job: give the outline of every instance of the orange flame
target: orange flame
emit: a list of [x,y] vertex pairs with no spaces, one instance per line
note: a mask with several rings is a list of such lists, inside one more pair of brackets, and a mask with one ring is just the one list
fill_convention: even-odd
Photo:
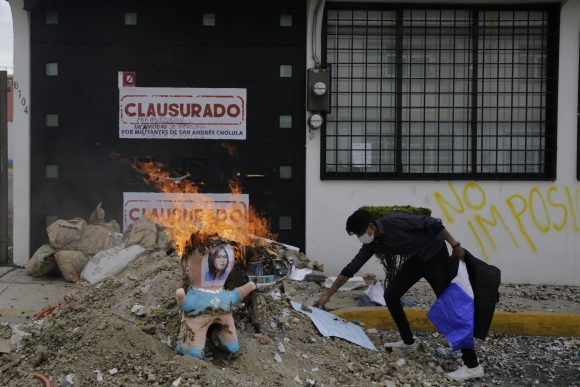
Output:
[[[257,213],[252,206],[246,206],[240,199],[242,188],[239,182],[232,180],[228,183],[233,205],[226,209],[217,207],[216,203],[208,196],[199,192],[198,186],[186,178],[188,175],[180,177],[171,177],[169,172],[163,170],[163,164],[155,161],[145,161],[133,160],[131,164],[136,171],[145,175],[143,179],[157,191],[164,193],[173,194],[170,199],[172,203],[172,209],[160,212],[155,211],[147,214],[153,221],[162,225],[169,238],[173,241],[177,252],[182,255],[186,245],[192,234],[197,234],[197,240],[205,241],[208,237],[216,235],[229,240],[234,241],[246,246],[254,246],[256,242],[256,237],[275,239],[276,237],[270,230],[270,223],[266,218]],[[196,194],[196,200],[195,209],[186,203],[191,203],[189,194]],[[184,194],[182,199],[178,194]]]

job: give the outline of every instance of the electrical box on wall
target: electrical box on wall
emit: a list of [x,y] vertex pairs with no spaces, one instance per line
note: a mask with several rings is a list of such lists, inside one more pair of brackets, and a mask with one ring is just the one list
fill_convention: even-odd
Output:
[[330,68],[317,68],[308,70],[308,93],[307,110],[314,112],[318,112],[325,113],[330,111]]

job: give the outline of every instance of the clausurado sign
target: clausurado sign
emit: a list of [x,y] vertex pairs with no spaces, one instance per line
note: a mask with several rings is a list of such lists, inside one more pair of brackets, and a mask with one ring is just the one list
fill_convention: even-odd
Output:
[[187,222],[194,222],[206,219],[209,211],[211,216],[215,216],[216,221],[233,224],[244,223],[247,219],[249,198],[249,194],[210,193],[206,194],[125,192],[123,196],[123,205],[124,211],[123,224],[124,230],[142,216],[147,215],[157,218],[170,220],[177,219]]
[[163,88],[119,87],[119,134],[120,138],[177,139],[233,139],[242,140],[246,139],[246,89],[216,88]]

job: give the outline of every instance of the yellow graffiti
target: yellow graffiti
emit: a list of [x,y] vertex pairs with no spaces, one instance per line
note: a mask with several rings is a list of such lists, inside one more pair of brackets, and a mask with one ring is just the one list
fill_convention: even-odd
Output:
[[468,221],[468,226],[471,230],[474,235],[482,253],[482,254],[487,261],[489,258],[489,257],[486,251],[483,243],[481,239],[473,226],[472,222],[470,221]]
[[580,231],[577,220],[576,213],[575,209],[573,208],[572,199],[570,191],[568,187],[565,188],[565,189],[570,207],[571,214],[574,222],[574,228],[576,232]]
[[[576,203],[574,203],[570,187],[549,186],[545,191],[533,185],[525,195],[515,193],[506,198],[504,203],[507,213],[502,214],[500,210],[501,206],[489,202],[484,189],[476,182],[465,183],[461,190],[457,189],[453,183],[448,183],[452,198],[447,199],[441,192],[434,192],[434,197],[448,223],[455,223],[456,214],[464,214],[467,208],[473,212],[472,218],[467,219],[467,225],[474,237],[484,258],[489,260],[488,251],[497,251],[497,244],[489,230],[500,227],[506,232],[515,247],[520,248],[519,240],[524,240],[526,245],[534,252],[539,251],[530,231],[535,229],[541,233],[546,234],[552,231],[559,232],[563,231],[569,223],[575,232],[580,232],[576,210],[579,206],[580,190],[576,190],[575,195]],[[510,220],[518,226],[515,234],[506,220]],[[530,228],[526,228],[526,221]]]
[[558,191],[556,187],[550,187],[548,190],[548,201],[550,205],[557,208],[561,208],[564,214],[562,222],[559,226],[555,223],[553,223],[554,228],[556,231],[560,231],[565,227],[567,220],[568,215],[568,211],[566,207],[562,204],[553,202],[552,195],[551,195],[554,191]]
[[[549,232],[550,228],[550,218],[543,195],[542,195],[537,187],[535,187],[530,190],[529,200],[530,206],[530,213],[532,220],[535,225],[541,232],[545,233]],[[537,219],[533,204],[533,198],[534,194],[540,198],[547,222],[545,226],[540,225]]]
[[[466,202],[469,207],[475,210],[479,210],[483,209],[486,203],[486,197],[485,193],[481,187],[476,183],[472,182],[465,185],[463,191],[464,198]],[[481,198],[481,204],[477,205],[473,204],[469,198],[468,191],[470,188],[476,189],[480,192]]]
[[498,225],[497,219],[499,219],[501,223],[508,233],[512,241],[516,247],[520,247],[514,235],[502,216],[493,204],[490,208],[490,212],[492,216],[492,220],[487,220],[478,214],[474,216],[477,223],[483,231],[492,247],[495,252],[497,250],[496,245],[487,228],[485,224],[495,227]]
[[[524,197],[518,194],[515,194],[507,198],[506,203],[512,212],[512,214],[517,223],[521,233],[528,242],[533,252],[537,252],[537,248],[535,244],[529,235],[521,218],[526,211],[527,207],[526,201]],[[519,199],[522,204],[522,208],[520,211],[516,211],[513,201],[515,199]]]
[[434,196],[445,216],[446,221],[451,224],[454,224],[454,219],[451,215],[447,208],[448,205],[452,209],[457,213],[462,214],[464,211],[464,207],[460,197],[459,196],[452,183],[451,182],[448,184],[458,203],[459,207],[454,206],[443,197],[443,195],[438,192],[435,192]]

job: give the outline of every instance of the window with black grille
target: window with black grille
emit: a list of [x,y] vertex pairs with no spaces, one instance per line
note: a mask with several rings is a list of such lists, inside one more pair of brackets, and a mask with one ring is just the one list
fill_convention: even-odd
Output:
[[321,177],[325,179],[451,178],[456,179],[551,179],[555,177],[557,53],[559,20],[557,7],[539,6],[520,8],[455,8],[427,9],[411,7],[387,8],[354,7],[346,4],[328,4],[325,16],[323,61],[332,69],[331,106],[323,131]]

